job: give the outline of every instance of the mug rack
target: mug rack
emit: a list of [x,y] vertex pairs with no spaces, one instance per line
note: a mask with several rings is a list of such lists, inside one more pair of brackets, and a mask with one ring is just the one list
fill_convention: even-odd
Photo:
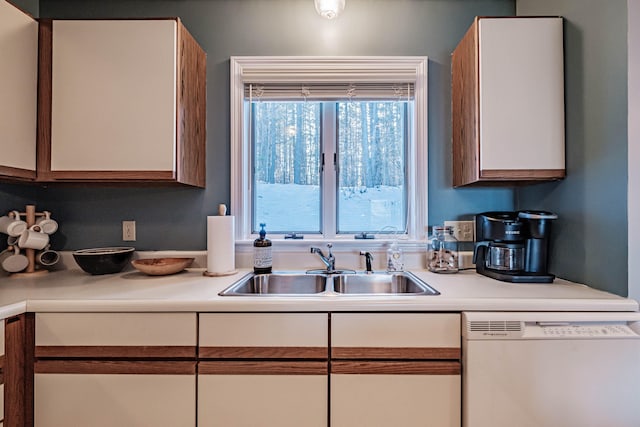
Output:
[[[47,274],[49,271],[43,268],[38,269],[36,265],[35,258],[36,249],[25,248],[25,254],[28,260],[28,265],[26,269],[21,272],[11,274],[10,277],[15,278],[26,277],[30,277]],[[20,217],[24,217],[27,224],[27,230],[37,223],[36,222],[37,218],[46,216],[44,212],[36,212],[36,205],[26,205],[25,212],[18,212]]]

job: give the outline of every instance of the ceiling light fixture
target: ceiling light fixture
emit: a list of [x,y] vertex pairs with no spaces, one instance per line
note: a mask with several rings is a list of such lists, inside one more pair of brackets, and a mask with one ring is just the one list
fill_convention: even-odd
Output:
[[345,0],[314,0],[315,7],[318,14],[319,14],[323,17],[331,20],[335,18],[344,10],[345,6]]

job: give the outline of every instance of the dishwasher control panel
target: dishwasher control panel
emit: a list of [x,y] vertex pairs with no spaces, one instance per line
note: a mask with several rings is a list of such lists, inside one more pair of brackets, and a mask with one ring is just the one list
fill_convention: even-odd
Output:
[[638,334],[631,329],[626,323],[604,323],[600,324],[586,323],[570,323],[566,324],[558,323],[534,322],[525,324],[524,331],[522,338],[569,339],[594,338],[637,338]]

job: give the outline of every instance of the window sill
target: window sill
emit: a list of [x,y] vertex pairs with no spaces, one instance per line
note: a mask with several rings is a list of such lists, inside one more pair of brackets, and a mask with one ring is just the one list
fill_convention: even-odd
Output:
[[[301,251],[308,252],[311,245],[325,249],[328,242],[333,244],[332,251],[336,253],[358,251],[362,250],[377,251],[386,250],[395,239],[335,239],[331,240],[319,239],[291,239],[273,238],[268,237],[272,242],[272,251]],[[404,252],[412,252],[425,251],[426,241],[397,239],[398,245]],[[253,250],[253,240],[236,240],[236,252],[247,252]]]

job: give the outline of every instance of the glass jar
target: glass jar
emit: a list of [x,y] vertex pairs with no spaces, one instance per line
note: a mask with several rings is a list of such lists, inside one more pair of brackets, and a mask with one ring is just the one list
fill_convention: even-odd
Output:
[[428,270],[438,273],[455,273],[459,271],[459,258],[458,241],[453,235],[453,227],[449,226],[432,226],[432,234],[428,237],[427,252],[427,266]]

